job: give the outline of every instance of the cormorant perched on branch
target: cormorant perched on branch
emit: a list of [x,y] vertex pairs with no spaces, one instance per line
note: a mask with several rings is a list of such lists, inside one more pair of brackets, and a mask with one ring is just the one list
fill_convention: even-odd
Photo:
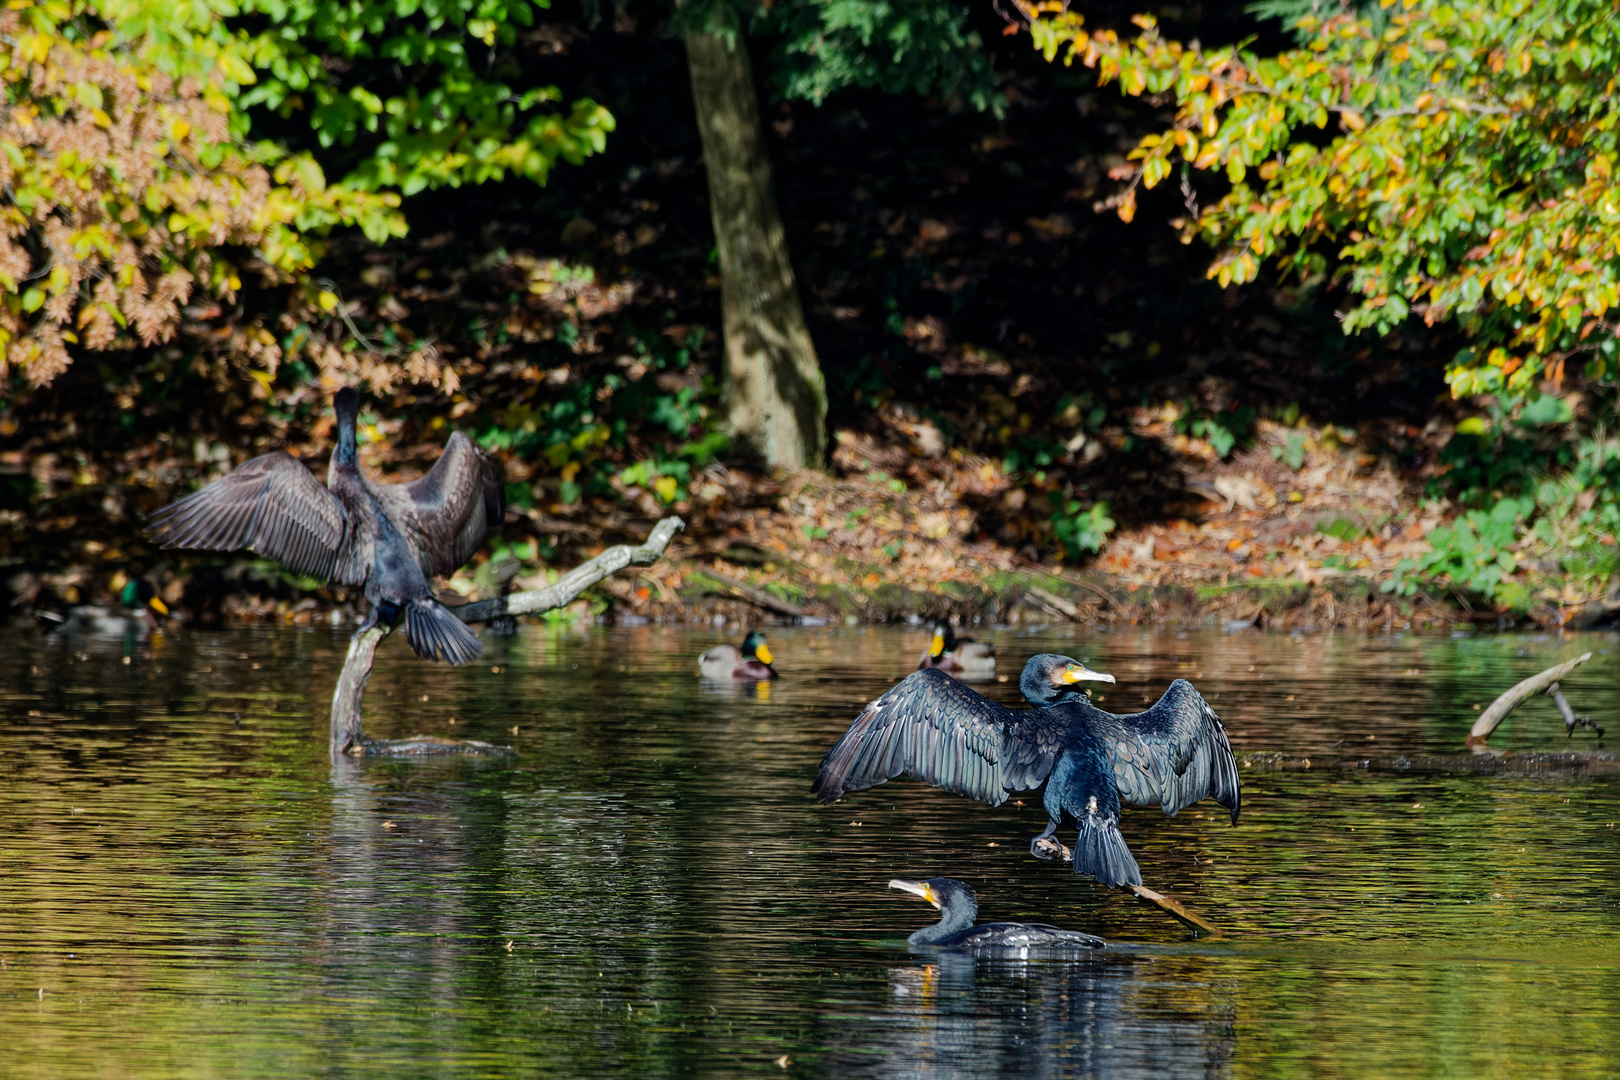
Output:
[[907,940],[912,945],[926,945],[949,949],[1023,948],[1104,948],[1105,940],[1089,934],[1063,930],[1049,925],[1007,922],[973,925],[978,911],[975,891],[963,882],[948,878],[931,878],[921,881],[892,879],[888,886],[920,896],[942,912],[940,922],[915,931]]
[[930,647],[919,660],[918,669],[936,668],[966,680],[984,680],[994,676],[996,662],[994,646],[968,637],[958,638],[948,622],[942,621],[935,625]]
[[360,394],[344,387],[334,398],[339,440],[331,460],[325,488],[301,461],[283,450],[253,458],[219,480],[155,513],[147,530],[162,547],[254,551],[306,576],[363,586],[372,610],[362,630],[380,622],[391,624],[404,609],[410,646],[423,658],[466,665],[482,651],[478,637],[435,598],[428,578],[450,575],[476,552],[504,514],[501,486],[484,454],[461,432],[454,433],[431,471],[407,484],[377,484],[366,478],[358,468],[356,431]]
[[1177,678],[1157,704],[1142,713],[1120,716],[1098,709],[1076,686],[1083,681],[1115,681],[1064,655],[1042,654],[1031,658],[1023,670],[1019,688],[1033,709],[1013,711],[987,699],[943,673],[932,669],[915,672],[867,707],[825,757],[812,790],[824,804],[906,773],[942,789],[998,806],[1013,791],[1046,785],[1043,802],[1049,818],[1047,829],[1031,842],[1031,853],[1050,859],[1041,844],[1052,837],[1066,812],[1079,823],[1072,865],[1107,886],[1142,885],[1140,870],[1117,828],[1122,805],[1162,807],[1167,816],[1211,796],[1238,818],[1241,793],[1235,760],[1219,718],[1189,682]]

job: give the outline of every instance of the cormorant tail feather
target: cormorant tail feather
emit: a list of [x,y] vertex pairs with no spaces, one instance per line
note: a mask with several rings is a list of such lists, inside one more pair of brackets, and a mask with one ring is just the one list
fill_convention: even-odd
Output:
[[1123,885],[1142,885],[1142,879],[1138,865],[1123,839],[1114,818],[1098,814],[1088,814],[1080,817],[1077,840],[1073,849],[1073,867],[1076,872],[1093,876],[1099,884],[1115,887]]
[[481,653],[481,642],[471,629],[444,606],[432,598],[420,597],[409,602],[406,608],[407,640],[418,656],[433,661],[445,661],[453,665],[464,665],[474,662]]

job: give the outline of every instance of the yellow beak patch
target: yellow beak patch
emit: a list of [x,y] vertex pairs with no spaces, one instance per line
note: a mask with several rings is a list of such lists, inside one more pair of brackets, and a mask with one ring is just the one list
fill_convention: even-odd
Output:
[[943,635],[936,633],[933,639],[929,655],[935,658],[939,657],[944,652],[944,640]]
[[755,654],[760,661],[768,665],[774,662],[773,654],[765,644],[761,643],[757,648]]
[[149,601],[149,606],[160,614],[167,616],[171,613],[168,608],[160,598],[153,596]]

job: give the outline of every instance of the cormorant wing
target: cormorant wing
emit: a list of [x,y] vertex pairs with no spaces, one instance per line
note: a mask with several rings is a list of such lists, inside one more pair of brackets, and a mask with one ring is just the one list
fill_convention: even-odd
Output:
[[348,515],[342,504],[299,459],[283,450],[250,459],[226,476],[154,513],[145,529],[161,547],[232,551],[245,548],[277,561],[295,572],[329,581],[335,575],[344,584],[361,584],[365,576],[350,581],[347,554],[353,542]]
[[454,432],[434,466],[420,479],[391,488],[403,494],[410,512],[402,516],[412,525],[413,539],[430,560],[432,575],[450,576],[473,556],[483,544],[490,529],[500,524],[504,514],[503,489],[486,457],[465,433]]
[[1235,759],[1226,733],[1216,713],[1189,682],[1177,678],[1154,706],[1138,714],[1116,715],[1088,706],[1085,718],[1108,757],[1114,781],[1125,804],[1136,806],[1161,806],[1168,815],[1210,796],[1230,811],[1234,825],[1240,810],[1240,786]]
[[917,670],[881,697],[870,703],[826,756],[811,789],[820,802],[832,803],[847,792],[870,788],[905,773],[940,788],[994,805],[1004,802],[1009,791],[1036,788],[1048,775],[1063,743],[1063,725],[1045,709],[1011,710],[987,699],[938,669]]

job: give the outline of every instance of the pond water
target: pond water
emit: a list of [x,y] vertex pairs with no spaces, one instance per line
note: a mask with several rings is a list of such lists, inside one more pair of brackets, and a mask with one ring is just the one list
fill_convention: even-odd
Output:
[[[807,790],[821,757],[861,707],[907,670],[926,642],[920,630],[840,628],[771,630],[782,678],[769,688],[707,686],[695,677],[695,655],[732,634],[651,627],[575,632],[538,627],[487,645],[484,664],[460,671],[413,661],[401,640],[384,643],[368,700],[368,734],[475,737],[516,747],[512,760],[327,761],[325,707],[346,643],[330,630],[187,631],[141,642],[0,635],[0,1071],[5,1077],[578,1076],[1612,1077],[1620,1074],[1620,778],[1401,775],[1331,768],[1337,757],[1458,751],[1478,707],[1519,678],[1590,648],[1599,654],[1564,683],[1573,704],[1620,736],[1620,657],[1612,637],[1276,635],[1210,632],[988,631],[1014,681],[985,689],[1010,704],[1020,662],[1035,651],[1064,651],[1119,677],[1102,704],[1128,712],[1186,675],[1223,715],[1237,750],[1315,756],[1325,767],[1285,773],[1246,770],[1240,824],[1205,802],[1174,818],[1130,810],[1123,827],[1148,881],[1226,930],[1225,938],[1196,940],[1160,912],[1027,854],[1044,820],[1034,794],[993,810],[904,779],[820,808]],[[1110,949],[1075,960],[913,955],[903,938],[936,914],[888,879],[957,876],[979,889],[982,919],[1033,919],[1106,936]],[[1513,716],[1492,742],[1508,749],[1562,749],[1567,743],[1551,703],[1538,698]]]

